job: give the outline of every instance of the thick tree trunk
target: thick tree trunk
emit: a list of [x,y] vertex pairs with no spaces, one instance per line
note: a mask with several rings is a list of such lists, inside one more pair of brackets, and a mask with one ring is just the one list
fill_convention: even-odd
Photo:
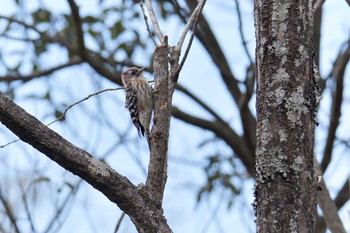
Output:
[[280,0],[255,0],[255,21],[257,46],[256,52],[257,101],[256,105],[258,126],[257,131],[256,167],[256,183],[255,192],[256,198],[257,232],[315,232],[316,204],[316,189],[313,166],[314,117],[317,99],[317,89],[313,65],[313,12],[312,1]]

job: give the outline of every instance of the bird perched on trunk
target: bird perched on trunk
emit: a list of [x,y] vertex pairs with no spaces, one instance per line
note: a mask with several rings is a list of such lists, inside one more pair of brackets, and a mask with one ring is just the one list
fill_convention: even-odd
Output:
[[137,130],[140,137],[145,135],[149,143],[150,123],[154,106],[153,93],[153,87],[149,86],[146,79],[143,75],[143,71],[146,67],[140,69],[136,67],[132,67],[122,72],[121,78],[125,88],[126,99],[125,102],[125,107],[129,110],[131,118]]

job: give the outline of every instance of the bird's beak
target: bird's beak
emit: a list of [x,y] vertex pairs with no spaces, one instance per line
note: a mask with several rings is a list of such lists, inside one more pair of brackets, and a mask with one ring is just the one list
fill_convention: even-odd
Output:
[[137,75],[139,75],[148,67],[144,67],[140,69],[139,69],[137,73]]

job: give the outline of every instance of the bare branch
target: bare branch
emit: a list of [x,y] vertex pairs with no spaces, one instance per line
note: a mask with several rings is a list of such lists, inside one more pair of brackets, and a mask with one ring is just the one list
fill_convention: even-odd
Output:
[[[84,101],[85,101],[92,97],[102,93],[105,92],[110,91],[114,91],[124,89],[123,87],[119,88],[110,88],[102,90],[99,91],[88,95],[88,96],[68,106],[64,111],[62,115],[51,122],[45,125],[45,126],[49,126],[59,121],[64,119],[65,118],[67,113],[70,109]],[[2,145],[0,145],[0,149],[5,147],[16,142],[20,140],[21,139],[17,139],[15,140],[14,140]]]
[[150,14],[151,21],[153,25],[155,32],[160,42],[160,43],[164,43],[164,35],[163,35],[159,26],[158,21],[155,14],[151,1],[152,0],[145,0],[146,5],[148,10],[149,16]]
[[82,27],[82,21],[79,13],[79,9],[74,0],[68,0],[71,10],[75,24],[76,34],[77,35],[78,49],[81,56],[85,61],[86,58],[86,49],[84,39],[84,35]]
[[349,201],[350,191],[350,177],[348,177],[345,181],[342,187],[338,193],[335,199],[335,203],[338,209],[342,208],[347,201]]
[[176,85],[176,89],[180,91],[186,95],[201,106],[204,109],[216,119],[214,120],[216,120],[222,123],[227,124],[218,114],[198,97],[194,95],[194,94],[184,87],[182,85],[178,84]]
[[[333,200],[332,200],[328,190],[325,183],[323,179],[321,178],[318,183],[318,185],[321,189],[318,193],[317,198],[318,196],[318,203],[323,212],[323,216],[327,225],[331,232],[335,232],[344,233],[346,232],[342,222],[341,221],[338,212],[338,210]],[[314,164],[315,174],[320,177],[322,177],[322,173],[319,165],[315,157],[314,158]]]
[[317,0],[314,5],[314,11],[315,11],[322,7],[324,3],[326,0]]
[[114,233],[117,233],[121,225],[122,221],[123,220],[125,216],[125,212],[122,212],[122,213],[119,219],[118,220]]
[[193,29],[195,26],[196,21],[197,23],[198,18],[202,11],[206,2],[206,0],[201,0],[203,1],[200,1],[194,10],[190,18],[186,24],[181,35],[176,47],[177,47],[178,50],[181,50],[183,44],[186,36],[188,32],[189,31],[191,26],[193,25]]
[[323,173],[324,173],[328,166],[331,160],[332,156],[333,149],[333,145],[336,135],[336,131],[339,125],[339,121],[341,114],[341,108],[343,99],[344,77],[345,70],[347,65],[350,58],[350,40],[348,46],[344,52],[340,53],[334,64],[333,70],[329,76],[333,76],[336,84],[336,87],[333,93],[332,98],[332,103],[331,110],[330,119],[327,138],[326,143],[324,150],[323,157],[321,164],[321,169]]
[[[349,192],[350,181],[350,177],[348,177],[345,181],[342,187],[338,193],[336,199],[335,197],[334,202],[338,210],[340,210],[344,205],[346,203],[349,201],[349,196],[350,190]],[[327,228],[324,217],[317,217],[316,231],[319,232],[326,232],[326,228]]]
[[53,121],[47,124],[46,126],[50,126],[52,124],[65,118],[66,115],[69,110],[76,105],[81,103],[82,102],[87,100],[92,97],[102,93],[105,92],[110,91],[114,91],[124,89],[124,88],[120,87],[122,88],[110,88],[102,90],[99,91],[88,95],[88,96],[72,104],[66,108],[62,115]]
[[172,109],[172,115],[177,118],[185,122],[203,129],[208,130],[212,132],[219,137],[233,149],[233,150],[242,161],[250,175],[254,177],[254,166],[255,162],[254,158],[250,155],[250,151],[249,151],[241,137],[234,131],[233,131],[231,127],[227,127],[227,125],[222,124],[218,121],[214,121],[214,122],[190,115],[173,106]]
[[[74,197],[79,188],[82,183],[83,180],[81,178],[74,186],[72,191],[69,193],[67,195],[61,205],[57,210],[55,214],[52,218],[51,220],[44,231],[42,232],[46,233],[50,232],[52,229],[54,225],[60,217],[65,209],[65,208],[70,207],[72,206],[67,204],[69,203],[69,201]],[[57,227],[56,227],[55,231],[51,231],[54,232],[58,232],[58,228],[62,227],[62,224],[56,224],[59,226]]]
[[0,14],[0,19],[4,19],[11,23],[12,22],[14,22],[23,26],[26,28],[30,29],[36,32],[40,35],[42,35],[42,32],[34,26],[26,23],[22,21],[15,19],[12,17],[8,17],[1,15]]
[[[64,47],[71,52],[76,54],[78,53],[82,58],[85,61],[99,74],[104,77],[113,82],[119,85],[122,85],[120,74],[116,73],[115,67],[120,66],[126,66],[131,67],[133,66],[141,68],[142,66],[137,65],[127,62],[116,61],[110,58],[106,58],[99,54],[85,47],[85,57],[82,57],[81,51],[83,50],[76,47],[75,43],[70,43],[61,36],[51,36],[39,31],[35,26],[27,24],[21,21],[11,18],[4,16],[0,16],[0,17],[9,21],[15,22],[27,28],[34,30],[40,34],[43,41],[49,43],[54,43]],[[77,13],[78,8],[73,6],[76,4],[72,1],[72,7],[74,10],[76,17],[81,17]],[[77,27],[77,31],[81,31],[78,33],[83,36],[81,28]],[[80,38],[80,45],[81,45],[84,40]],[[79,19],[77,19],[78,23],[79,25]]]
[[146,15],[145,10],[143,6],[143,0],[140,0],[140,5],[144,18],[144,22],[145,20],[146,27],[150,37],[152,40],[155,46],[157,46],[157,44],[153,36],[148,23],[148,19]]
[[[183,34],[182,34],[176,47],[177,50],[180,51],[185,38],[190,27],[190,21],[193,21],[193,25],[191,37],[190,38],[184,55],[181,62],[180,63],[178,68],[177,69],[175,75],[174,73],[174,77],[178,77],[179,74],[186,60],[190,50],[195,34],[196,28],[200,13],[202,12],[204,6],[206,1],[204,0],[198,4],[195,10],[192,14],[183,31]],[[200,4],[202,4],[200,9]],[[189,27],[186,29],[187,25]]]
[[[236,78],[233,74],[223,51],[217,40],[215,35],[203,14],[198,21],[198,23],[196,35],[205,48],[220,72],[222,78],[230,94],[234,99],[237,104],[241,97],[241,92],[238,86],[238,82]],[[196,7],[195,1],[189,0],[185,0],[190,10],[194,10]]]
[[20,107],[15,104],[0,92],[0,121],[23,141],[28,143],[64,168],[85,180],[96,189],[100,191],[111,201],[117,204],[119,208],[129,215],[139,232],[143,232],[147,229],[151,232],[171,232],[163,215],[163,211],[153,204],[147,195],[141,195],[141,191],[136,187],[125,177],[115,171],[105,163],[98,160],[87,152],[75,146],[63,138],[57,133],[47,127]]
[[237,17],[238,15],[239,28],[241,40],[246,54],[249,60],[250,64],[253,64],[254,62],[248,50],[247,45],[246,38],[245,40],[242,24],[242,20],[240,8],[239,4],[239,0],[235,0],[236,5]]
[[76,57],[77,58],[73,58],[68,62],[64,64],[45,70],[34,72],[32,74],[25,76],[10,76],[12,75],[0,77],[0,82],[7,82],[18,81],[18,80],[26,82],[36,78],[49,75],[55,72],[56,71],[72,66],[79,64],[81,64],[83,61],[81,59]]
[[4,207],[5,211],[6,214],[10,221],[12,226],[14,227],[14,231],[17,233],[19,233],[21,232],[18,227],[17,223],[16,218],[14,215],[12,210],[8,202],[5,197],[4,198],[1,188],[0,191],[0,200]]
[[31,231],[33,232],[37,232],[37,230],[35,228],[31,213],[30,212],[28,203],[27,198],[27,193],[24,189],[23,185],[20,181],[19,186],[20,187],[22,194],[22,200],[24,205],[24,209],[26,214],[26,216],[29,222],[30,228],[31,226]]

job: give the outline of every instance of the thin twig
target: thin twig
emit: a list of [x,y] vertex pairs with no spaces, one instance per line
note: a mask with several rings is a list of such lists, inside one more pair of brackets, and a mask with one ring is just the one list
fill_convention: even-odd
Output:
[[24,204],[24,208],[26,215],[27,218],[29,222],[30,228],[31,226],[31,231],[33,232],[37,232],[34,225],[31,213],[30,212],[30,211],[27,199],[27,193],[24,189],[23,185],[20,181],[19,183],[19,186],[21,190],[22,194],[22,200]]
[[238,15],[239,29],[241,38],[244,49],[248,58],[250,62],[250,64],[252,64],[254,63],[252,58],[248,50],[247,45],[246,39],[245,39],[243,31],[242,22],[242,18],[239,4],[239,0],[235,0],[236,5],[237,17]]
[[144,19],[148,33],[149,33],[150,37],[152,40],[155,46],[157,46],[157,44],[153,36],[148,23],[148,18],[147,18],[145,10],[143,6],[143,0],[140,0],[140,5],[144,18]]
[[[111,91],[115,91],[120,90],[125,88],[123,87],[119,87],[121,88],[110,88],[102,90],[99,91],[88,95],[88,96],[74,103],[67,107],[61,116],[57,118],[53,121],[45,125],[45,126],[49,126],[65,118],[66,115],[69,110],[76,105],[81,103],[82,102],[87,100],[92,97],[100,94],[104,92]],[[20,140],[19,138],[15,140],[14,140],[3,145],[0,145],[0,149],[5,147]],[[151,80],[150,82],[152,82]]]
[[18,227],[16,219],[8,202],[4,196],[2,194],[2,190],[0,190],[0,200],[2,203],[5,209],[6,214],[10,221],[12,226],[14,227],[14,232],[19,233],[21,232]]
[[13,22],[14,22],[23,26],[26,28],[32,29],[34,31],[41,35],[42,33],[42,32],[38,30],[35,26],[31,25],[28,24],[22,21],[15,19],[12,17],[8,17],[1,15],[0,14],[0,19],[4,19],[10,22],[10,23]]
[[151,21],[153,25],[155,32],[160,42],[163,43],[164,41],[164,36],[161,31],[160,27],[158,23],[158,21],[155,15],[155,13],[152,6],[151,0],[145,0],[146,5],[148,10],[149,16],[150,14]]
[[117,233],[121,225],[123,219],[125,215],[125,211],[124,213],[123,211],[117,223],[114,233]]
[[314,11],[315,11],[321,7],[322,7],[322,6],[326,0],[317,0],[314,5]]
[[174,76],[175,77],[177,77],[182,69],[185,62],[187,58],[195,35],[197,23],[199,18],[199,16],[202,11],[205,4],[206,0],[203,0],[203,1],[199,3],[194,11],[191,16],[184,29],[182,34],[176,47],[176,49],[181,50],[184,40],[191,24],[193,23],[192,33],[190,38],[186,49],[184,55]]
[[177,70],[176,69],[176,74],[173,76],[177,77],[180,72],[181,71],[186,60],[188,56],[190,49],[192,45],[193,40],[195,35],[195,31],[197,24],[197,20],[195,20],[193,27],[191,36],[189,40],[188,44],[183,57],[181,61]]
[[62,224],[58,223],[56,229],[53,231],[52,230],[54,225],[60,217],[65,209],[69,207],[72,207],[72,205],[67,205],[70,203],[69,201],[74,198],[80,186],[83,182],[82,178],[81,180],[80,178],[79,181],[72,187],[71,187],[72,189],[70,193],[68,193],[61,205],[57,210],[55,214],[48,225],[47,226],[44,232],[45,233],[51,232],[57,232],[60,230],[58,229],[62,227]]
[[186,36],[192,24],[193,26],[197,21],[199,16],[203,9],[206,2],[206,0],[201,0],[203,1],[199,2],[192,14],[190,18],[186,24],[178,42],[176,47],[177,47],[178,50],[181,50],[183,44]]
[[6,76],[0,77],[0,82],[7,82],[18,81],[18,80],[27,82],[35,78],[44,76],[49,75],[55,72],[56,71],[72,66],[79,64],[83,62],[80,58],[76,57],[77,58],[72,58],[71,60],[64,64],[45,70],[34,72],[32,74],[25,76]]
[[318,203],[323,213],[323,216],[328,228],[333,232],[345,233],[346,232],[338,212],[338,209],[335,204],[331,197],[328,189],[322,177],[322,173],[321,168],[314,154],[314,167],[315,173],[320,179],[317,186],[321,187],[321,190],[317,193]]
[[102,93],[105,92],[110,91],[114,91],[123,89],[125,88],[121,87],[119,88],[110,88],[99,91],[92,94],[90,94],[86,97],[74,103],[66,108],[62,115],[55,120],[46,125],[47,126],[49,126],[54,123],[65,118],[66,114],[68,111],[69,110],[76,105],[81,103],[82,102],[87,100],[92,97]]
[[336,132],[339,125],[339,120],[341,116],[341,108],[343,100],[345,70],[349,60],[350,60],[350,42],[348,42],[348,46],[344,52],[340,52],[335,62],[332,70],[329,76],[334,78],[335,84],[335,89],[332,95],[332,100],[330,118],[328,130],[328,136],[327,134],[326,144],[324,148],[323,157],[321,164],[321,169],[324,174],[327,168],[331,161],[332,156],[334,147],[333,148],[334,141],[336,138]]

